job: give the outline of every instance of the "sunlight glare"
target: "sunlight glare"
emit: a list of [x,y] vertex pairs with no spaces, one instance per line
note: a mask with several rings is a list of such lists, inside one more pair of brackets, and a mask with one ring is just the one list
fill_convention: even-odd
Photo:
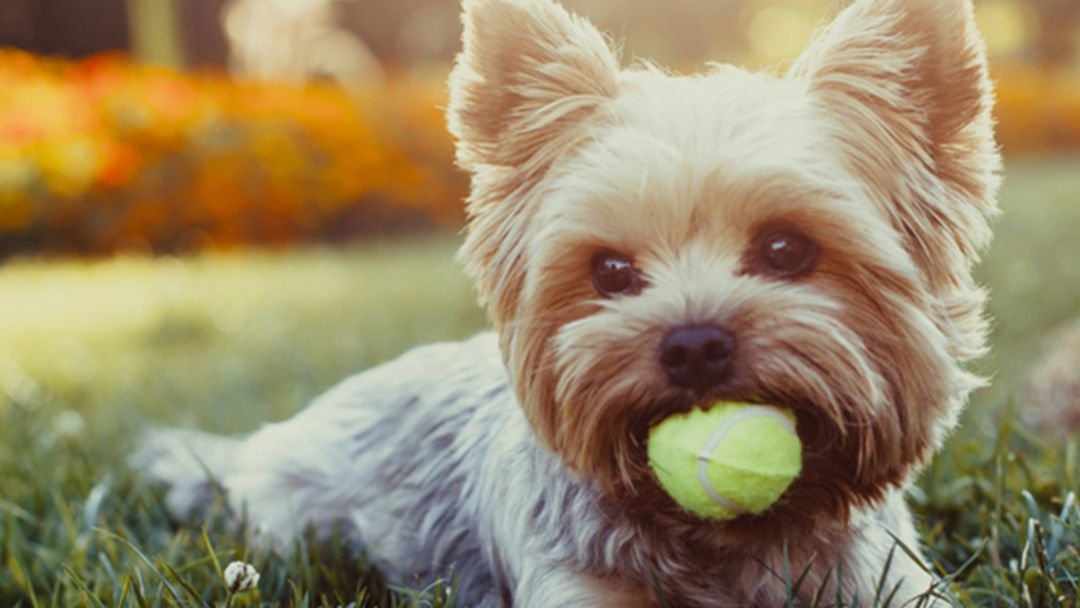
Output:
[[769,5],[758,10],[750,20],[747,35],[753,54],[761,59],[772,61],[791,58],[797,55],[811,37],[818,22],[818,16],[790,6]]
[[976,20],[986,40],[988,51],[992,56],[1010,55],[1023,51],[1028,45],[1037,27],[1037,16],[1032,8],[1021,4],[1013,0],[989,0],[976,5]]

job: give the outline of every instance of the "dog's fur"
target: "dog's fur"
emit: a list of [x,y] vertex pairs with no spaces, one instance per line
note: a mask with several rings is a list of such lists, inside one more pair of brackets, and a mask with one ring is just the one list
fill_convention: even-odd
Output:
[[[293,418],[236,441],[177,431],[151,434],[135,461],[169,485],[168,505],[179,514],[190,514],[207,496],[206,468],[267,534],[286,542],[311,523],[324,535],[341,526],[392,579],[456,574],[466,604],[527,606],[656,606],[658,588],[674,606],[780,606],[800,575],[799,602],[821,592],[869,602],[885,570],[885,588],[905,601],[929,590],[935,582],[911,557],[919,545],[901,490],[946,438],[977,379],[962,366],[985,349],[984,292],[974,284],[970,268],[989,239],[1001,161],[992,135],[992,98],[982,41],[974,27],[970,0],[857,0],[838,15],[785,74],[755,73],[720,64],[703,73],[678,77],[646,64],[624,70],[603,35],[550,0],[465,0],[464,48],[451,77],[450,127],[458,142],[458,162],[473,174],[467,237],[461,255],[488,306],[495,332],[462,343],[427,346],[346,381]],[[679,509],[660,489],[646,466],[643,446],[648,427],[666,416],[716,398],[780,404],[795,410],[805,454],[803,473],[771,510],[729,522],[703,521]],[[738,342],[729,378],[705,392],[673,387],[658,362],[659,343],[672,328],[705,324],[724,326]],[[760,235],[777,226],[808,236],[821,250],[812,271],[795,279],[764,273],[757,262]],[[600,297],[590,276],[590,260],[604,250],[624,254],[639,272],[640,289],[621,297]]]

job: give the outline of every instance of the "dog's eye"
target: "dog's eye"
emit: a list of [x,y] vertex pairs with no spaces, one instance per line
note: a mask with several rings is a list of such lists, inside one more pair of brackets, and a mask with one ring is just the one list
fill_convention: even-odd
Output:
[[794,230],[782,229],[767,232],[760,242],[758,255],[761,262],[767,272],[783,278],[794,278],[804,275],[812,269],[818,257],[819,247],[804,235]]
[[591,269],[594,285],[598,293],[605,297],[613,297],[621,295],[629,295],[639,292],[641,287],[639,275],[631,260],[621,255],[609,252],[597,254],[592,260]]

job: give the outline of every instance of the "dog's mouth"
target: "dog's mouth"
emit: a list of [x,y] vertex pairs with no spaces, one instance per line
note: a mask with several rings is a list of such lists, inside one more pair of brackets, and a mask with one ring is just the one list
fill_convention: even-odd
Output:
[[722,403],[733,403],[768,406],[791,410],[799,421],[817,418],[821,410],[809,401],[771,391],[713,390],[701,393],[688,392],[666,397],[647,409],[648,413],[641,421],[640,430],[644,433],[641,437],[647,437],[648,430],[670,417],[686,413],[694,409],[708,409]]
[[643,414],[630,422],[627,427],[633,445],[638,446],[635,456],[636,462],[634,468],[651,478],[648,466],[647,445],[651,430],[668,418],[684,414],[696,409],[706,410],[725,403],[768,406],[791,411],[796,418],[796,431],[809,457],[821,451],[831,440],[834,435],[833,424],[820,407],[807,400],[771,391],[729,391],[715,390],[702,394],[686,393],[668,396],[645,408],[637,409]]
[[[706,395],[685,395],[673,396],[652,404],[647,413],[630,422],[627,428],[633,447],[628,461],[623,461],[630,483],[622,488],[633,498],[620,503],[633,506],[628,510],[647,521],[676,521],[702,529],[711,530],[719,538],[744,541],[766,538],[797,526],[813,526],[820,514],[828,512],[838,519],[845,517],[845,501],[831,490],[832,484],[823,481],[822,475],[829,475],[831,453],[835,448],[835,431],[832,421],[814,404],[805,400],[770,392],[717,392]],[[796,430],[803,448],[803,471],[775,504],[761,513],[743,515],[727,521],[706,519],[685,510],[663,489],[651,468],[648,455],[648,440],[651,429],[668,418],[697,409],[703,409],[720,402],[729,402],[776,407],[792,411],[796,418]],[[807,500],[811,500],[815,508],[806,508]]]

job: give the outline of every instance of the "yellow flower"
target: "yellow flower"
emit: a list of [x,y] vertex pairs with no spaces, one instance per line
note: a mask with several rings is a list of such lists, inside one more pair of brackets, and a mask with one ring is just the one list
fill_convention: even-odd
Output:
[[98,150],[93,141],[86,137],[77,137],[64,140],[43,142],[33,148],[35,160],[43,175],[44,181],[51,192],[61,197],[72,197],[84,194],[92,184],[102,159]]

